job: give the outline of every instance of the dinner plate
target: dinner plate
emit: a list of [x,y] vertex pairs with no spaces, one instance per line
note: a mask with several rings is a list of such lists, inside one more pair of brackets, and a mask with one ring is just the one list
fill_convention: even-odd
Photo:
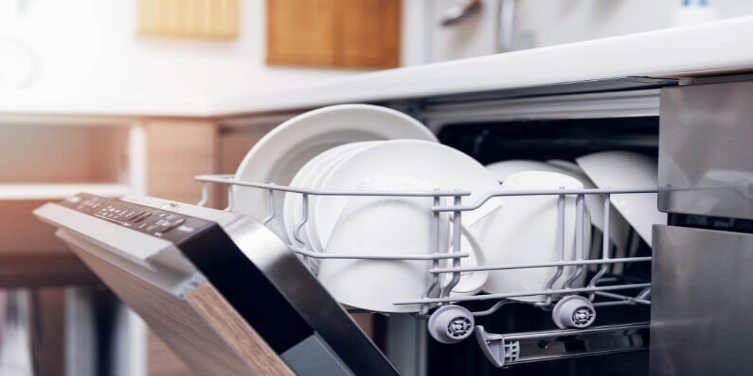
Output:
[[[328,243],[325,253],[345,254],[354,256],[372,254],[396,256],[412,254],[430,254],[433,250],[435,230],[434,216],[430,208],[434,205],[431,197],[377,196],[350,196]],[[426,260],[390,260],[322,259],[320,265],[318,277],[336,299],[344,304],[364,309],[385,312],[414,312],[420,310],[421,305],[394,305],[393,301],[416,299],[424,294],[431,280],[430,270],[432,263]],[[404,192],[431,191],[435,186],[411,177],[370,175],[358,185],[358,190],[400,193]],[[486,271],[461,273],[457,284],[452,287],[451,295],[467,295],[479,292],[488,275]],[[471,256],[460,260],[460,266],[478,266],[476,262],[484,260],[483,251],[471,234],[464,230],[462,234],[461,249]],[[446,253],[450,248],[448,241],[450,224],[448,212],[440,215],[439,230],[440,248],[436,251]],[[441,285],[446,288],[451,277],[447,276]]]
[[[576,162],[596,185],[601,188],[627,189],[632,188],[657,188],[658,171],[657,160],[640,154],[623,151],[607,151],[587,155],[576,158]],[[651,247],[652,241],[652,224],[667,224],[667,214],[659,212],[657,208],[657,193],[642,193],[640,194],[613,194],[610,198],[612,203],[643,240]]]
[[[328,170],[339,161],[355,150],[367,146],[371,142],[358,142],[341,145],[328,150],[318,155],[302,167],[291,182],[290,187],[313,189],[317,189],[316,183],[322,176],[324,172]],[[283,216],[287,234],[292,243],[296,245],[303,245],[296,238],[294,234],[295,228],[300,222],[303,216],[303,198],[301,194],[293,193],[287,193],[284,201]],[[311,250],[320,252],[322,247],[318,244],[315,244],[309,230],[313,227],[314,222],[309,220],[301,230],[299,234],[307,244]],[[309,199],[309,212],[314,197],[310,196]]]
[[[305,113],[288,120],[268,133],[252,147],[241,163],[235,175],[235,179],[244,181],[288,185],[300,168],[307,162],[322,152],[336,146],[352,142],[395,139],[416,139],[437,142],[436,137],[426,127],[416,120],[400,112],[384,107],[360,104],[350,104],[325,107]],[[261,219],[266,218],[268,211],[268,194],[265,190],[247,187],[236,186],[233,191],[235,205],[233,211]],[[286,236],[281,229],[272,227],[280,236]],[[278,201],[279,214],[282,209],[282,200]]]
[[[463,204],[473,204],[485,194],[499,189],[499,184],[489,172],[473,158],[457,150],[441,144],[418,140],[393,140],[370,145],[358,150],[324,175],[318,188],[330,190],[354,190],[369,176],[375,175],[405,177],[421,180],[434,187],[444,190],[461,189],[471,191],[472,195],[461,198]],[[321,245],[325,249],[344,207],[347,203],[347,198],[335,196],[314,197],[311,214],[316,224],[315,228]],[[478,209],[462,213],[463,224],[468,227],[485,217],[500,205],[500,199],[492,199]]]

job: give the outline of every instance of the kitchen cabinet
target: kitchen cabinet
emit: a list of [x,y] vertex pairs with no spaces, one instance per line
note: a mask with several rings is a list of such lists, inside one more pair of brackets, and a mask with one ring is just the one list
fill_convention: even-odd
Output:
[[146,156],[148,160],[147,177],[147,193],[154,196],[187,203],[197,203],[201,198],[201,184],[193,180],[194,175],[210,173],[215,170],[217,151],[217,131],[214,121],[184,119],[180,120],[164,119],[144,121],[147,139]]
[[238,35],[239,15],[239,0],[215,0],[209,1],[195,0],[172,1],[168,0],[138,0],[138,31],[139,35],[152,36],[194,38],[225,39],[232,39]]
[[[184,119],[149,119],[144,122],[146,133],[146,157],[149,162],[146,172],[147,180],[147,193],[154,196],[187,203],[197,203],[201,197],[201,185],[192,179],[196,175],[214,172],[218,159],[218,135],[216,123],[204,120]],[[193,374],[175,354],[150,329],[147,334],[147,376],[189,376]]]
[[398,67],[400,63],[401,7],[401,0],[268,0],[267,5],[267,64],[272,65],[286,65],[349,68],[363,68],[382,69]]

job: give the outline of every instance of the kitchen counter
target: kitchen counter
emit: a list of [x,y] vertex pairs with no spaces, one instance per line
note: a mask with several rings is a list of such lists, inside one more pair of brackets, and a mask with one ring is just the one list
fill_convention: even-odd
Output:
[[531,87],[554,84],[635,76],[661,78],[748,71],[753,70],[753,49],[749,46],[753,33],[753,16],[687,27],[668,29],[597,40],[421,66],[361,74],[332,80],[322,84],[295,86],[287,86],[283,89],[262,89],[242,95],[223,98],[206,98],[199,93],[180,95],[101,93],[92,94],[48,93],[41,95],[30,93],[0,93],[0,113],[66,114],[85,115],[216,117],[309,108],[339,103],[372,102],[405,98]]

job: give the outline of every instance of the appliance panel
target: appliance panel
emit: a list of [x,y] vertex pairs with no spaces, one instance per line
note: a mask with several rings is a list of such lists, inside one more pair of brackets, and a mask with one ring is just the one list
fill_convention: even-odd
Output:
[[654,225],[654,251],[652,282],[650,375],[658,376],[753,375],[753,363],[750,358],[750,349],[753,344],[753,321],[750,317],[753,305],[753,234]]
[[[129,306],[133,307],[180,356],[200,374],[214,374],[385,375],[398,375],[394,368],[342,308],[279,238],[261,224],[245,216],[147,197],[131,197],[127,201],[80,194],[61,202],[46,204],[34,212],[39,218],[59,228],[57,233]],[[135,240],[144,241],[145,237],[158,243],[146,254],[135,257],[128,249]],[[180,275],[166,279],[164,273]],[[85,218],[89,225],[80,225]]]
[[667,212],[747,219],[753,219],[753,148],[751,144],[753,137],[753,81],[730,83],[662,88],[660,118],[659,180],[659,210]]

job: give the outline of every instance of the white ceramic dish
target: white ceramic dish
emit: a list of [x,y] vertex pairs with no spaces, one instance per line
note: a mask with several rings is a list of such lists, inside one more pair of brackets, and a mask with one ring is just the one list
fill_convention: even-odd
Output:
[[[608,151],[591,154],[577,158],[576,162],[596,185],[601,188],[657,188],[658,168],[656,160],[636,153],[621,151]],[[611,202],[648,245],[652,245],[652,224],[666,224],[667,215],[658,211],[657,206],[657,194],[622,194],[618,195],[611,195]]]
[[[628,245],[628,240],[630,232],[630,226],[623,216],[612,206],[610,208],[610,238],[612,242],[617,248],[617,255],[624,255]],[[572,162],[563,160],[550,160],[546,162],[569,172],[569,175],[580,180],[583,184],[585,188],[598,188],[595,184],[578,165]],[[604,232],[604,204],[603,197],[598,195],[588,195],[587,200],[593,225],[601,231]]]
[[[335,190],[354,190],[368,176],[375,175],[413,178],[425,182],[431,186],[444,190],[462,189],[471,191],[473,195],[462,198],[462,204],[470,204],[475,202],[486,193],[500,189],[498,183],[484,167],[466,154],[441,144],[417,140],[393,140],[371,145],[358,150],[324,176],[317,188]],[[315,197],[311,215],[316,224],[316,231],[321,244],[326,249],[328,240],[347,201],[340,196]],[[500,199],[492,199],[480,208],[463,214],[463,224],[468,227],[494,210],[500,203]]]
[[[556,196],[521,196],[519,197],[505,197],[504,206],[495,215],[494,228],[477,230],[482,235],[477,239],[484,245],[488,265],[503,265],[551,262],[559,260],[559,251],[556,246],[558,214]],[[556,272],[556,268],[532,268],[495,271],[491,271],[483,290],[499,294],[543,290]],[[582,188],[582,183],[576,179],[564,174],[545,171],[524,171],[508,176],[502,187],[503,191],[542,189],[578,189]],[[576,208],[574,196],[567,196],[565,204],[565,260],[575,260],[575,226]],[[584,226],[584,258],[589,248],[590,230],[591,226]],[[511,298],[519,301],[536,302],[543,300],[545,295]],[[567,266],[564,273],[555,286],[561,285],[576,268]],[[474,226],[484,226],[484,221],[469,228],[474,231]],[[581,284],[583,280],[582,275],[574,286]],[[590,221],[587,210],[584,221]],[[494,244],[495,248],[487,248],[486,244]]]
[[[507,161],[496,162],[486,166],[501,183],[510,175],[518,172],[529,171],[544,171],[560,173],[567,175],[579,180],[583,184],[584,188],[596,188],[596,186],[577,164],[568,161],[560,160],[552,160],[545,162],[530,160],[505,160]],[[613,207],[610,213],[610,238],[618,249],[618,254],[623,254],[628,242],[629,232],[629,225]],[[587,195],[586,200],[591,217],[592,223],[596,228],[603,232],[603,228],[604,218],[603,214],[604,206],[603,199],[597,195]]]
[[[434,201],[430,198],[400,197],[365,197],[355,196],[348,199],[325,252],[350,255],[371,254],[388,255],[427,254],[431,252],[433,240],[433,215],[431,209]],[[430,281],[431,262],[423,260],[381,260],[323,259],[320,263],[318,278],[339,302],[355,307],[382,312],[414,312],[420,310],[420,305],[393,305],[394,300],[415,299],[422,296]],[[422,181],[407,177],[381,176],[369,176],[358,186],[358,190],[381,191],[429,191],[433,187]],[[466,273],[455,288],[458,292],[464,293],[473,289],[477,292],[483,284],[488,272]],[[440,252],[448,252],[449,214],[443,213],[440,220]],[[473,255],[478,255],[483,252],[475,240],[466,232],[463,237],[472,249],[463,249]]]
[[486,165],[486,168],[491,172],[494,177],[498,179],[500,183],[504,183],[504,180],[509,176],[515,173],[526,171],[544,171],[562,173],[564,173],[568,170],[553,165],[538,161],[532,160],[504,160]]
[[[289,186],[300,188],[317,189],[317,182],[322,178],[323,174],[352,152],[370,144],[372,142],[358,142],[343,145],[330,149],[318,155],[302,167],[291,182]],[[296,240],[294,232],[303,215],[303,199],[301,194],[289,193],[285,196],[283,212],[285,227],[289,239]],[[300,231],[300,235],[307,243],[310,249],[317,252],[322,252],[322,247],[318,242],[318,238],[312,236],[313,221],[308,220],[306,224]],[[309,196],[309,212],[311,212],[313,197]],[[301,245],[297,240],[294,244]]]
[[[351,142],[396,139],[417,139],[436,142],[436,137],[421,123],[402,113],[385,107],[356,104],[325,107],[305,113],[288,120],[267,134],[250,150],[241,163],[235,175],[235,179],[261,183],[289,184],[294,176],[303,165],[318,154],[333,147]],[[236,187],[234,191],[235,211],[259,219],[266,217],[268,212],[266,191],[247,187]],[[271,227],[280,235],[285,237],[280,228]],[[282,201],[278,209],[282,210]]]

